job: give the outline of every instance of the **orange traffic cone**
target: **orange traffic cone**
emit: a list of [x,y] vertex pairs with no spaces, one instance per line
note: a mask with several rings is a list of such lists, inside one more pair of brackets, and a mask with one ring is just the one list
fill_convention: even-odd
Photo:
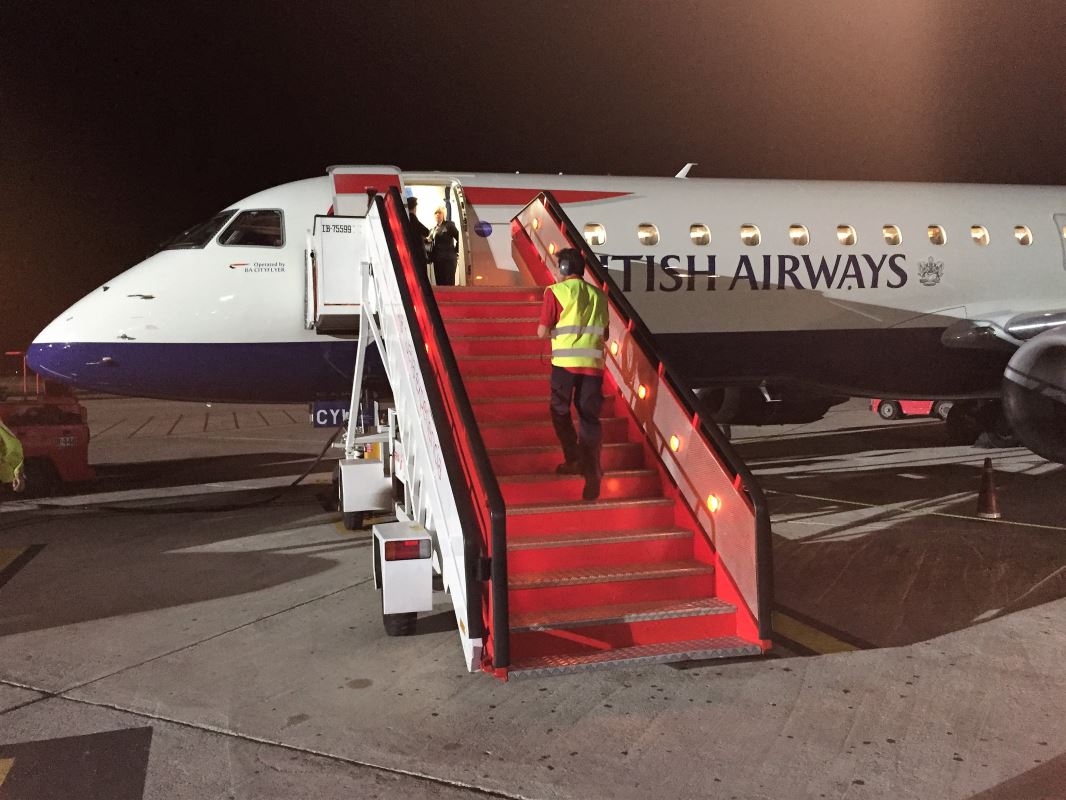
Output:
[[998,506],[991,458],[986,457],[983,466],[980,490],[978,500],[978,517],[984,519],[999,519],[1001,515]]

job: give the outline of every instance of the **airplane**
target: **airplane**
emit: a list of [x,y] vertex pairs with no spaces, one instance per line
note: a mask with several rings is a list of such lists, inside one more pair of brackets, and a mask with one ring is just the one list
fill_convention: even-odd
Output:
[[416,172],[369,165],[336,169],[326,176],[286,183],[242,199],[163,244],[159,251],[79,300],[44,329],[29,347],[29,363],[41,376],[87,389],[119,394],[209,402],[297,402],[344,397],[350,390],[356,344],[350,335],[322,335],[305,325],[304,241],[316,215],[331,214],[333,194],[397,188],[417,200],[424,220],[441,204],[461,230],[459,284],[520,285],[525,278],[511,259],[510,219],[540,191],[551,190],[653,333],[664,357],[697,389],[719,423],[795,422],[815,420],[846,396],[955,400],[948,427],[959,442],[1008,427],[1026,446],[1049,460],[1066,464],[1066,187],[690,178],[687,167],[673,178]]

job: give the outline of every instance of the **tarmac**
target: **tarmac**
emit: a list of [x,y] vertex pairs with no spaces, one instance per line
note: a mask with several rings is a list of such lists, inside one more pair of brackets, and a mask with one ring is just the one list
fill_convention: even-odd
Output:
[[[1022,450],[947,446],[943,424],[923,419],[883,422],[856,399],[809,425],[733,429],[734,440],[763,483],[773,515],[776,597],[774,651],[757,659],[611,670],[506,683],[465,669],[450,604],[443,594],[411,638],[386,637],[371,576],[368,532],[346,532],[331,508],[328,461],[295,488],[285,488],[310,466],[331,432],[311,429],[303,406],[220,406],[105,398],[87,400],[98,480],[57,498],[0,503],[0,798],[427,798],[970,798],[1004,800],[1066,797],[1066,496],[1063,469]],[[984,457],[993,457],[1002,520],[977,520],[976,499]]]

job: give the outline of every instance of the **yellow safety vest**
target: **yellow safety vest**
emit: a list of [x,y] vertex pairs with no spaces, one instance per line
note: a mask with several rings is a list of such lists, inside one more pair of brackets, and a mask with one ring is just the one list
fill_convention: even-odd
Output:
[[12,483],[23,467],[23,451],[20,441],[0,420],[0,483]]
[[581,279],[568,279],[549,286],[561,306],[560,318],[551,332],[552,365],[565,368],[589,368],[602,370],[604,366],[604,340],[609,320],[606,298],[602,291]]

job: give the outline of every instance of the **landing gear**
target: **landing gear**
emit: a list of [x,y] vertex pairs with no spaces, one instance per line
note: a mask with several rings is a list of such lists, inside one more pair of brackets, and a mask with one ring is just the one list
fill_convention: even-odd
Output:
[[954,402],[947,413],[946,422],[949,443],[955,445],[973,445],[981,447],[996,448],[1016,446],[1018,441],[1003,412],[1001,403],[997,400],[964,400]]
[[936,401],[931,410],[930,415],[943,421],[946,421],[954,404],[953,401],[947,400],[949,401]]

